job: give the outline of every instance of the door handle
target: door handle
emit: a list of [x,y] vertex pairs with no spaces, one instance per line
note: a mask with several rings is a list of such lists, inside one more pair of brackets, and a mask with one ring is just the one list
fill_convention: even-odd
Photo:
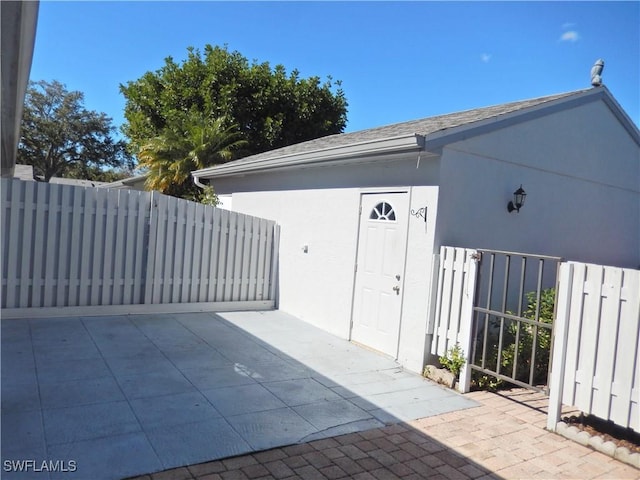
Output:
[[398,296],[400,291],[400,286],[397,285],[393,287],[393,289],[396,293]]

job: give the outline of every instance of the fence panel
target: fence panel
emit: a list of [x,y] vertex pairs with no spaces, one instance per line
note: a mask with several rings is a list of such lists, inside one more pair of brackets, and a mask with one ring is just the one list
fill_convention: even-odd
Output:
[[440,271],[438,277],[436,304],[431,352],[434,355],[442,356],[446,354],[448,349],[458,343],[466,343],[466,338],[461,338],[461,333],[468,332],[471,323],[470,310],[473,300],[475,285],[475,273],[470,274],[471,265],[476,265],[473,256],[476,250],[443,246],[440,250]]
[[275,222],[217,209],[152,192],[100,189],[2,179],[2,308],[56,307],[75,306],[273,300],[278,243]]
[[591,414],[626,428],[640,431],[639,388],[640,378],[638,345],[640,334],[640,271],[606,266],[570,262],[561,266],[563,273],[558,292],[569,297],[568,301],[559,302],[557,316],[565,319],[565,324],[554,340],[553,370],[562,368],[563,373],[552,376],[550,410],[549,428],[555,428],[560,404],[570,405],[587,414]]

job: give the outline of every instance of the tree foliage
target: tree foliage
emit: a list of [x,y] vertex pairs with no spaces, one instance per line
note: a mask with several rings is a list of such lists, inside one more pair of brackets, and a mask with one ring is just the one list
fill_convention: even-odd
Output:
[[135,153],[152,139],[158,137],[166,128],[189,112],[199,112],[208,118],[225,118],[228,126],[236,125],[246,143],[238,155],[249,155],[343,131],[346,123],[346,100],[338,82],[334,82],[330,77],[323,83],[318,77],[300,78],[299,71],[293,70],[289,75],[281,64],[273,68],[267,63],[250,62],[238,52],[206,45],[203,56],[200,51],[189,47],[187,59],[178,65],[171,57],[166,58],[164,66],[155,72],[147,72],[139,79],[119,87],[126,100],[124,133],[130,140]]
[[138,152],[139,166],[147,171],[146,188],[185,198],[198,198],[200,195],[190,178],[191,171],[230,160],[234,151],[243,146],[246,142],[240,138],[240,134],[235,126],[228,126],[225,118],[210,118],[199,112],[190,112],[180,116],[176,115],[172,116],[160,133],[143,144]]
[[87,110],[84,106],[84,94],[78,91],[68,91],[62,83],[55,81],[50,82],[42,81],[30,83],[26,94],[17,162],[22,164],[33,165],[35,175],[48,182],[53,176],[88,179],[98,181],[108,181],[121,176],[115,169],[131,171],[134,167],[133,159],[127,152],[125,142],[113,139],[115,128],[111,124],[111,119],[103,113]]

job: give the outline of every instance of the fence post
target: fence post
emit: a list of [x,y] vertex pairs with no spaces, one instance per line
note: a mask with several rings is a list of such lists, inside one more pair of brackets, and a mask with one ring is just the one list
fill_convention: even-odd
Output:
[[467,394],[470,390],[472,368],[470,368],[473,337],[472,332],[473,328],[473,310],[475,295],[477,276],[477,252],[473,250],[465,250],[465,266],[467,267],[463,297],[460,314],[460,327],[459,342],[465,356],[465,363],[461,369],[459,380],[459,391]]
[[272,246],[271,267],[269,282],[270,282],[269,295],[269,300],[274,301],[274,307],[278,309],[278,283],[279,253],[280,231],[280,226],[274,223],[272,231],[273,239]]
[[573,280],[573,265],[569,263],[560,263],[559,268],[559,274],[556,316],[554,320],[554,331],[552,347],[552,361],[551,374],[549,380],[549,399],[547,421],[547,430],[556,431],[557,424],[561,416],[566,359],[570,315],[571,311],[571,295]]

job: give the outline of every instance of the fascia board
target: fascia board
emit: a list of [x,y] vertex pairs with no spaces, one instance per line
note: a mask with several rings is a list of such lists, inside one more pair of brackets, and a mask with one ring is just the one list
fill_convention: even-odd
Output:
[[636,125],[616,100],[606,87],[601,87],[604,93],[603,98],[605,102],[619,121],[638,145],[640,146],[640,131]]
[[[546,116],[550,114],[589,103],[602,98],[607,102],[607,98],[612,99],[611,95],[604,87],[598,87],[578,94],[574,96],[551,101],[547,103],[526,109],[504,114],[497,118],[490,118],[458,127],[454,127],[430,134],[425,136],[425,150],[434,153],[439,153],[444,146],[514,125]],[[618,110],[623,114],[623,110]]]
[[236,163],[219,165],[191,172],[193,176],[204,179],[208,178],[239,174],[254,173],[265,170],[299,167],[328,162],[334,164],[346,163],[367,156],[372,156],[421,150],[424,144],[422,136],[416,134],[406,135],[357,143],[285,155],[266,160],[242,161]]

